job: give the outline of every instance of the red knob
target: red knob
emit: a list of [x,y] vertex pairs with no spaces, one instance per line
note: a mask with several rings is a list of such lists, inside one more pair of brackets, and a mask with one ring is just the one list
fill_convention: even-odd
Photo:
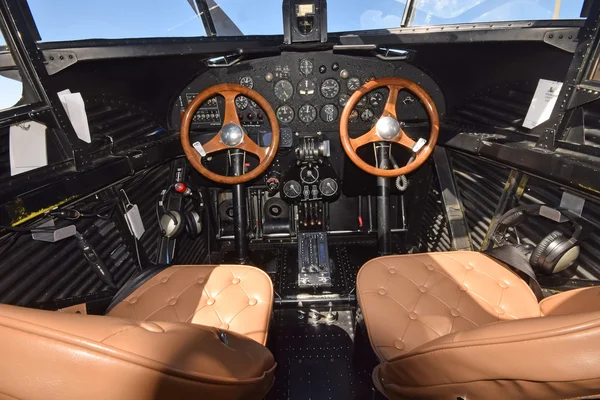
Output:
[[174,190],[179,193],[183,193],[186,192],[187,188],[185,184],[183,182],[179,182],[174,185]]
[[246,117],[248,120],[253,120],[254,117],[252,113],[248,113]]
[[262,120],[264,116],[263,115],[262,113],[258,113],[257,116],[258,119],[261,120]]

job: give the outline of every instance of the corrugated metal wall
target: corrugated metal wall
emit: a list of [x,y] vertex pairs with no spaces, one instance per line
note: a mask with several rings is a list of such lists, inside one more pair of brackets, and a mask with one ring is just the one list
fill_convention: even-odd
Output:
[[451,238],[440,189],[439,182],[434,172],[434,176],[431,181],[426,201],[426,203],[417,239],[418,252],[448,251],[452,249]]

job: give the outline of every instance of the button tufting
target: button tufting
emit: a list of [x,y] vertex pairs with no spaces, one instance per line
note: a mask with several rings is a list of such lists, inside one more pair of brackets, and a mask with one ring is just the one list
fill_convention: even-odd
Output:
[[418,317],[416,313],[414,312],[409,312],[409,314],[408,315],[411,320],[416,320]]
[[428,270],[433,271],[435,270],[435,266],[431,264],[427,264],[426,267]]
[[378,293],[381,295],[385,295],[386,293],[385,289],[382,288],[378,290]]
[[419,290],[421,293],[425,293],[429,290],[424,286],[421,286],[420,288],[419,286]]
[[469,289],[467,285],[463,284],[459,286],[460,290],[465,292],[469,290],[467,289]]
[[394,268],[389,268],[389,270],[388,270],[390,274],[396,274],[397,272],[398,271]]
[[252,298],[250,299],[249,300],[249,305],[252,306],[256,305],[258,303],[257,299]]
[[505,311],[501,308],[499,307],[497,307],[494,309],[496,313],[500,315],[504,314]]
[[394,347],[399,350],[400,350],[404,349],[405,345],[404,344],[401,340],[397,340],[395,341],[394,342]]
[[460,312],[456,309],[451,309],[450,311],[451,315],[455,317],[459,317],[460,316]]
[[137,303],[138,299],[137,297],[132,297],[129,301],[130,304],[134,304]]
[[204,277],[200,277],[197,279],[197,283],[200,284],[204,283],[205,282],[205,278]]
[[236,277],[236,279],[235,277],[232,281],[233,284],[238,284],[240,281],[240,279]]
[[229,329],[229,325],[225,323],[222,323],[220,327],[220,329],[224,329],[227,330]]
[[207,301],[207,305],[213,305],[215,302],[216,301],[212,298],[209,298]]
[[168,277],[164,277],[159,281],[162,283],[167,283],[168,281]]
[[509,287],[508,283],[504,281],[499,281],[498,283],[501,288],[505,289]]
[[171,298],[168,302],[169,305],[173,306],[177,303],[177,299],[175,298]]
[[466,264],[464,265],[466,270],[470,270],[469,271],[474,269],[473,264],[472,266],[469,262],[469,264]]

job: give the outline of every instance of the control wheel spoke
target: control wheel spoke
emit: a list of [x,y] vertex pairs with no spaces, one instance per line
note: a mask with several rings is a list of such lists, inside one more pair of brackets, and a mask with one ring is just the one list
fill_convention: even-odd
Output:
[[395,143],[412,150],[415,144],[415,141],[406,135],[406,132],[401,128],[400,127],[400,132],[398,136],[390,141],[390,142]]
[[259,146],[246,134],[244,136],[244,141],[236,147],[248,152],[252,153],[258,157],[260,162],[262,163],[267,154],[268,148],[264,148]]
[[382,116],[390,116],[397,119],[396,110],[396,105],[399,93],[403,86],[393,85],[388,85],[389,90],[389,94],[386,102]]
[[202,146],[207,155],[213,153],[227,149],[227,145],[226,147],[220,140],[220,134],[216,134],[210,141],[203,145]]
[[225,98],[225,110],[224,115],[222,119],[222,123],[223,125],[232,123],[241,126],[237,112],[235,103],[235,99],[239,93],[234,91],[223,91],[219,93]]
[[350,143],[354,150],[356,151],[358,148],[370,143],[377,142],[383,140],[377,136],[375,126],[366,133],[355,139],[350,138]]

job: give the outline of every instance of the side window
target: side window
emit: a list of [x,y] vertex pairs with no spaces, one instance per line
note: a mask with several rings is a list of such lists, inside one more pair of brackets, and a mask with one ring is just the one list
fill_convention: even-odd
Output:
[[0,111],[13,107],[19,103],[23,94],[23,84],[18,69],[11,56],[10,51],[7,47],[4,37],[0,34]]

